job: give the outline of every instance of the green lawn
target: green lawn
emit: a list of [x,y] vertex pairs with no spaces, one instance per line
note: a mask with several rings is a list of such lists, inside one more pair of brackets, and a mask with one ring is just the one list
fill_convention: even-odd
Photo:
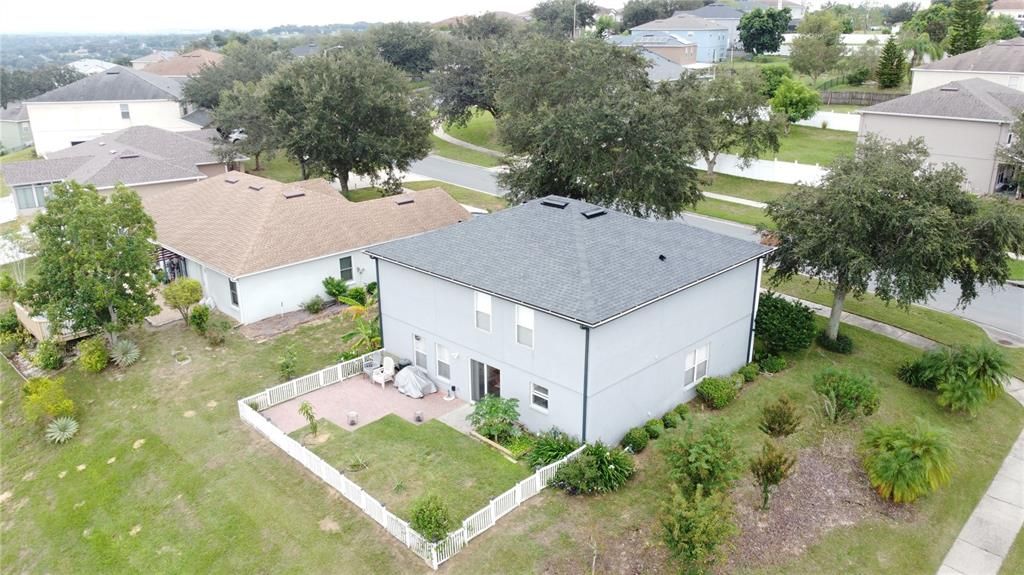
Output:
[[1011,259],[1009,263],[1010,267],[1010,275],[1011,279],[1017,280],[1024,281],[1024,260],[1015,260]]
[[472,116],[465,126],[449,126],[445,128],[446,132],[456,138],[486,148],[502,152],[508,151],[498,140],[495,120],[491,113],[486,111],[479,111]]
[[28,147],[17,151],[2,155],[0,155],[0,164],[11,162],[16,162],[36,159],[37,157],[35,153],[34,147]]
[[835,158],[841,155],[852,155],[856,145],[857,133],[794,125],[790,127],[790,133],[780,139],[780,148],[778,152],[765,151],[761,156],[762,159],[777,159],[781,161],[794,161],[806,164],[816,164],[827,167]]
[[770,228],[775,228],[774,224],[763,209],[725,201],[710,198],[706,198],[698,203],[695,209],[689,210],[699,214],[732,221],[748,225],[757,226],[761,225]]
[[[871,294],[867,294],[861,299],[850,297],[844,302],[844,310],[854,314],[866,317],[910,331],[946,345],[959,345],[992,342],[981,328],[970,322],[953,315],[933,310],[920,306],[911,306],[905,310],[894,304],[886,305],[884,301]],[[817,280],[799,276],[771,289],[826,306],[832,306],[833,296],[827,287],[819,286]],[[1024,348],[1005,348],[1001,348],[1011,363],[1011,369],[1017,377],[1024,378]],[[770,286],[767,273],[763,281],[763,285]]]
[[347,199],[353,202],[360,202],[384,197],[381,192],[380,188],[375,187],[371,187],[361,188],[349,190],[345,195]]
[[1004,561],[1000,570],[1000,575],[1018,575],[1024,572],[1024,530],[1019,531],[1014,543]]
[[722,174],[716,174],[712,183],[703,185],[704,191],[733,196],[766,203],[775,199],[786,193],[798,189],[794,185],[750,179]]
[[433,149],[433,153],[446,158],[486,167],[495,167],[502,164],[501,159],[497,157],[484,153],[466,148],[443,140],[435,135],[431,134],[431,138]]
[[[404,182],[403,187],[413,190],[420,190],[439,187],[443,189],[458,202],[492,212],[507,208],[507,203],[503,198],[451,184],[434,180],[422,181]],[[352,201],[359,202],[383,197],[379,189],[375,187],[368,187],[349,191],[346,197]]]
[[[529,467],[509,461],[497,451],[435,419],[417,426],[393,414],[351,432],[330,424],[320,426],[331,435],[329,439],[311,449],[335,468],[345,470],[358,460],[366,465],[365,469],[345,471],[348,477],[399,517],[410,521],[412,507],[417,498],[435,493],[447,504],[453,520],[460,522],[485,506],[493,498],[503,493],[530,474]],[[308,435],[308,427],[290,434],[295,438]]]
[[286,154],[278,152],[272,159],[261,158],[261,169],[258,171],[254,170],[255,162],[251,159],[245,162],[245,171],[252,174],[281,182],[288,183],[302,180],[301,171],[300,166]]

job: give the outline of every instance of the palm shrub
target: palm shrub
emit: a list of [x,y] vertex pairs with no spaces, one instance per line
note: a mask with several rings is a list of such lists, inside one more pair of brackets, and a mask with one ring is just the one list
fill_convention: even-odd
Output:
[[663,422],[659,419],[652,419],[645,422],[644,428],[647,432],[650,439],[658,439],[664,431],[664,427]]
[[205,335],[207,331],[207,327],[211,316],[211,311],[208,306],[199,304],[193,307],[189,315],[188,323],[195,331],[201,335]]
[[428,540],[435,543],[445,538],[454,523],[452,520],[447,506],[439,496],[431,494],[418,499],[412,507],[410,526]]
[[863,463],[871,484],[882,497],[898,503],[908,503],[939,488],[950,481],[952,466],[952,449],[947,432],[933,428],[920,419],[912,429],[894,425],[886,426],[874,426],[865,431],[861,444],[864,455]]
[[79,354],[78,361],[80,367],[87,372],[98,373],[106,367],[110,359],[105,339],[101,337],[97,336],[82,341],[77,346]]
[[625,449],[633,453],[641,453],[646,447],[650,438],[645,428],[641,427],[634,427],[626,433],[621,442],[621,446]]
[[736,397],[738,393],[738,389],[734,382],[730,379],[717,377],[705,377],[697,386],[697,394],[710,406],[715,409],[722,409],[732,402]]
[[874,382],[866,376],[830,367],[814,376],[813,388],[822,398],[826,419],[833,423],[851,420],[862,414],[866,416],[872,415],[877,409],[880,403],[878,389]]
[[916,359],[903,365],[898,368],[897,375],[900,380],[914,387],[935,391],[939,381],[948,375],[950,367],[954,365],[952,352],[947,349],[940,349],[926,352]]
[[635,472],[634,464],[631,456],[621,449],[608,447],[599,441],[587,445],[576,458],[558,468],[552,480],[554,484],[572,495],[582,494],[586,495],[612,492],[622,487]]
[[512,398],[504,398],[494,395],[486,395],[477,401],[472,412],[467,419],[476,432],[499,443],[503,442],[516,433],[516,424],[519,418],[518,399]]
[[303,401],[298,408],[298,413],[305,419],[310,430],[310,434],[314,437],[316,437],[318,433],[318,424],[316,415],[313,407],[311,403],[307,401]]
[[801,418],[794,405],[787,396],[780,396],[775,402],[764,406],[761,411],[761,419],[759,425],[761,431],[772,437],[785,437],[799,430]]
[[755,324],[755,334],[758,341],[768,353],[774,354],[797,351],[808,348],[813,342],[816,330],[813,310],[799,302],[793,302],[771,292],[760,294]]
[[979,407],[987,400],[993,399],[1003,392],[1004,386],[1009,377],[1009,365],[1003,353],[992,345],[963,346],[945,356],[948,365],[943,370],[936,388],[938,392],[937,400],[939,404],[953,411],[959,411],[975,415]]
[[45,439],[51,443],[58,444],[64,444],[75,436],[79,429],[79,424],[73,417],[67,416],[62,416],[55,419],[48,424],[45,431]]
[[22,389],[24,395],[23,404],[23,411],[27,420],[35,422],[47,421],[66,416],[73,416],[75,412],[75,404],[68,396],[64,387],[65,383],[64,378],[60,377],[55,378],[40,377],[29,379]]
[[532,449],[526,455],[526,462],[531,468],[536,469],[549,465],[563,458],[579,447],[580,443],[563,431],[553,427],[537,436]]
[[52,338],[43,340],[39,342],[31,359],[32,364],[42,369],[53,370],[59,369],[63,366],[64,360],[64,348],[63,344]]
[[720,420],[713,420],[698,437],[690,424],[683,438],[677,438],[668,444],[665,454],[670,468],[670,476],[688,493],[692,493],[699,484],[707,491],[725,490],[737,478],[740,464],[732,433]]
[[731,537],[739,533],[734,521],[732,505],[727,495],[722,492],[709,492],[699,485],[693,493],[687,494],[675,485],[670,485],[671,495],[662,506],[660,517],[664,541],[673,558],[683,564],[685,573],[704,573],[717,561],[719,552]]
[[750,462],[750,470],[756,483],[760,488],[762,496],[761,508],[766,511],[769,507],[771,494],[776,487],[789,477],[796,460],[773,442],[769,440],[764,443],[761,453]]
[[128,368],[139,360],[141,353],[139,346],[128,339],[120,338],[112,345],[110,353],[112,361],[120,368]]

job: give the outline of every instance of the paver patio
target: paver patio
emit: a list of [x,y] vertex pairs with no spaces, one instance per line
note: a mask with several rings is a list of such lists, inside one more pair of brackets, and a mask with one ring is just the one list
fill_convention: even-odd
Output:
[[[380,384],[374,384],[366,375],[360,375],[336,384],[325,387],[274,406],[260,413],[285,433],[290,433],[308,425],[298,411],[300,406],[305,400],[311,403],[318,418],[327,419],[342,429],[355,430],[392,413],[415,424],[415,412],[423,412],[423,422],[438,418],[463,406],[465,402],[459,399],[445,400],[442,391],[417,399],[400,394],[391,383],[382,391]],[[349,426],[347,414],[354,410],[358,415],[358,424]]]

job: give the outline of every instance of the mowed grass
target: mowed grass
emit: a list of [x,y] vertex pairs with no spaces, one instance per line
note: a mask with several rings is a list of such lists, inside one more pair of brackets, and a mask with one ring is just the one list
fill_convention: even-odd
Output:
[[255,170],[255,163],[252,159],[245,161],[245,171],[251,174],[285,183],[290,183],[302,180],[301,169],[298,163],[282,152],[278,152],[272,159],[261,158],[261,162],[260,170]]
[[[488,504],[491,499],[505,492],[531,473],[525,465],[511,462],[497,451],[437,420],[433,420],[417,425],[395,415],[389,415],[354,431],[349,431],[327,422],[321,422],[321,429],[331,435],[324,443],[311,446],[311,450],[333,466],[344,471],[348,477],[398,516],[408,521],[416,499],[431,494],[437,495],[447,504],[453,521],[460,522]],[[297,439],[308,435],[308,427],[290,434]],[[365,463],[366,469],[350,468],[356,462]]]
[[1018,532],[1014,543],[1004,561],[999,572],[1000,575],[1018,575],[1024,572],[1024,529]]
[[[404,182],[402,187],[413,190],[421,190],[441,187],[457,202],[492,212],[507,208],[507,203],[503,198],[440,181],[432,180]],[[359,202],[383,197],[379,188],[373,187],[368,187],[349,191],[346,196],[350,201]]]
[[695,208],[687,210],[698,214],[731,221],[753,226],[763,226],[767,228],[774,228],[775,224],[763,209],[711,198],[706,198],[698,203]]
[[501,159],[495,156],[450,143],[431,133],[431,138],[433,153],[439,156],[454,160],[485,167],[495,167],[503,164]]
[[716,174],[711,182],[703,185],[703,191],[727,195],[766,203],[779,198],[786,193],[797,190],[797,186],[788,184],[764,181],[723,174]]
[[762,159],[815,164],[826,167],[832,163],[837,157],[845,155],[852,155],[855,149],[857,134],[853,132],[849,132],[793,125],[788,135],[783,136],[780,140],[780,148],[778,152],[766,151],[760,155]]
[[465,126],[446,126],[445,130],[449,135],[466,142],[500,152],[508,151],[498,140],[495,118],[488,111],[477,111],[469,120]]
[[0,164],[38,159],[37,158],[34,147],[28,147],[17,151],[1,155],[0,156]]
[[[977,325],[953,315],[914,305],[904,309],[893,303],[887,305],[883,300],[869,293],[860,298],[848,297],[844,303],[844,311],[896,326],[946,345],[959,345],[992,343],[986,333]],[[819,285],[817,280],[801,276],[793,278],[777,286],[770,284],[770,275],[766,273],[761,284],[774,290],[825,306],[832,306],[833,294],[827,286]],[[1000,347],[1011,364],[1011,370],[1016,377],[1024,379],[1024,348],[1014,348]]]
[[1009,263],[1010,271],[1010,279],[1024,281],[1024,260],[1017,260],[1011,259]]

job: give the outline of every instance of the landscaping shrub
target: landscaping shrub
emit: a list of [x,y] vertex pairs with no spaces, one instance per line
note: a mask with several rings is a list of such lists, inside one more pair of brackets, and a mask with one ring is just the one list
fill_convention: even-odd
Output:
[[556,428],[551,428],[536,437],[533,447],[526,455],[526,461],[531,468],[537,469],[558,461],[579,447],[580,443],[566,433]]
[[318,436],[318,423],[314,408],[308,401],[303,401],[298,408],[298,413],[306,421],[310,431],[310,435],[314,437]]
[[698,485],[703,485],[706,492],[726,489],[737,477],[740,465],[732,433],[721,420],[712,420],[698,437],[695,433],[691,424],[684,437],[674,439],[669,443],[665,453],[670,469],[670,475],[684,490],[688,494],[692,494]]
[[635,470],[631,456],[621,449],[609,448],[600,442],[587,445],[577,457],[559,468],[552,481],[556,485],[570,494],[592,494],[613,492],[623,486],[633,474]]
[[301,304],[301,308],[308,313],[313,314],[320,313],[325,308],[326,304],[325,300],[319,295],[314,295],[313,297]]
[[504,445],[512,454],[514,458],[519,459],[528,453],[534,446],[536,440],[534,436],[526,433],[522,433],[512,438]]
[[211,311],[209,307],[205,305],[196,305],[190,312],[188,324],[200,335],[205,335],[206,333],[211,314]]
[[760,294],[755,324],[755,334],[759,342],[768,353],[775,354],[797,351],[808,348],[813,342],[815,335],[815,324],[813,311],[800,302],[793,302],[771,292]]
[[672,429],[678,427],[682,422],[681,418],[674,412],[670,411],[663,415],[662,420],[665,429]]
[[165,302],[179,312],[186,323],[189,321],[191,307],[199,303],[202,298],[202,287],[200,282],[196,279],[185,277],[181,277],[164,286],[162,293]]
[[112,360],[118,367],[123,369],[131,366],[139,360],[141,353],[139,346],[133,342],[127,339],[119,338],[115,344],[111,347],[110,354]]
[[871,379],[863,375],[853,373],[835,368],[827,368],[814,377],[813,388],[822,398],[826,419],[833,423],[850,420],[860,415],[870,416],[877,410],[880,401],[877,387]]
[[499,443],[501,443],[517,433],[516,424],[519,418],[518,399],[512,398],[504,398],[493,395],[486,395],[477,401],[472,412],[467,418],[476,432]]
[[845,78],[847,83],[854,86],[859,86],[864,84],[870,77],[872,73],[871,69],[864,67],[859,67],[848,72]]
[[750,462],[750,469],[756,483],[761,490],[762,498],[761,508],[766,511],[769,507],[771,492],[783,481],[788,478],[795,463],[795,459],[789,455],[772,441],[768,440],[764,443],[761,453]]
[[664,427],[663,422],[659,419],[651,419],[646,422],[644,426],[645,431],[647,432],[650,439],[658,439],[664,431]]
[[987,400],[993,399],[1003,392],[1004,386],[1009,377],[1009,365],[1003,352],[991,345],[964,346],[944,353],[942,369],[938,369],[937,400],[939,404],[951,410],[975,415],[979,407]]
[[11,274],[5,271],[0,276],[0,295],[11,301],[16,301],[19,287],[17,282]]
[[64,444],[75,436],[79,429],[79,424],[75,419],[69,416],[63,416],[55,419],[48,424],[46,428],[45,435],[46,440],[55,444]]
[[80,367],[87,372],[98,373],[106,367],[110,360],[105,338],[98,336],[81,341],[78,345],[79,356],[78,361]]
[[360,305],[365,305],[367,300],[366,299],[366,290],[362,287],[356,286],[349,289],[345,297],[356,302]]
[[787,367],[787,363],[784,358],[776,355],[769,354],[762,357],[758,360],[758,364],[761,370],[767,373],[771,373],[772,374],[780,372]]
[[722,409],[732,402],[736,397],[738,393],[737,385],[730,379],[715,377],[706,377],[697,385],[697,394],[706,403],[714,409]]
[[29,379],[22,389],[24,396],[23,411],[27,420],[35,422],[54,419],[65,416],[73,416],[75,412],[74,402],[68,397],[64,387],[64,379],[60,377],[56,378],[40,377]]
[[940,380],[945,373],[949,365],[948,360],[951,359],[948,350],[935,350],[924,353],[916,359],[906,363],[898,368],[897,375],[900,380],[913,387],[935,391]]
[[686,421],[690,414],[690,409],[689,404],[685,403],[681,403],[676,406],[673,410],[679,417],[681,421]]
[[24,343],[25,341],[25,336],[20,330],[9,333],[0,333],[0,352],[6,356],[10,357],[17,353]]
[[373,295],[377,295],[378,286],[378,282],[374,281],[367,284],[366,287],[366,293]]
[[753,382],[756,378],[760,371],[758,364],[754,363],[749,363],[739,369],[737,372],[743,379],[745,383]]
[[4,312],[0,313],[0,333],[15,333],[20,327],[20,323],[17,317],[17,315],[14,309],[11,309]]
[[42,369],[53,370],[61,368],[64,362],[64,345],[53,339],[47,339],[39,342],[31,359],[33,365]]
[[278,372],[284,382],[292,379],[296,376],[298,360],[298,357],[293,345],[288,345],[282,356],[278,359],[277,364]]
[[774,437],[784,437],[790,435],[799,429],[801,417],[798,413],[793,403],[785,396],[781,396],[773,403],[767,405],[762,408],[759,429],[768,435]]
[[330,297],[335,298],[346,296],[348,292],[348,287],[347,282],[335,277],[327,277],[323,279],[322,284],[326,292]]
[[864,455],[864,465],[871,484],[881,496],[897,503],[908,503],[941,487],[950,481],[952,464],[952,449],[947,432],[932,428],[919,419],[913,429],[897,426],[875,426],[865,431],[861,444]]
[[853,351],[853,342],[851,338],[840,332],[834,340],[830,338],[824,329],[818,335],[816,340],[819,346],[831,352],[843,354],[851,354]]
[[621,442],[622,447],[634,453],[641,453],[646,447],[650,438],[644,427],[634,427],[626,433]]
[[231,322],[225,318],[220,316],[211,318],[207,325],[205,335],[208,342],[212,345],[219,345],[223,344],[232,326]]
[[414,503],[412,507],[410,526],[428,540],[434,542],[444,539],[454,524],[447,506],[439,496],[431,494],[421,498]]
[[717,561],[719,549],[732,537],[739,532],[734,522],[732,506],[727,494],[720,492],[710,493],[699,486],[692,494],[687,494],[680,490],[678,486],[671,485],[671,497],[667,499],[661,510],[660,521],[663,531],[663,539],[672,557],[683,564],[683,573],[704,573]]

